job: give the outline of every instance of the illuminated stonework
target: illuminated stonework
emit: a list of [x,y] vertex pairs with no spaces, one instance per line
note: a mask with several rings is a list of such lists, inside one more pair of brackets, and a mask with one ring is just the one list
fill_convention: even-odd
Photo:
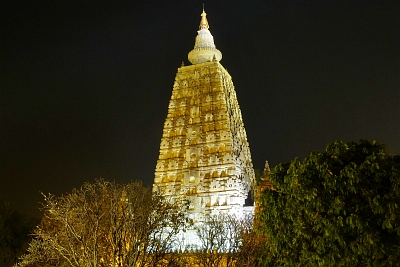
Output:
[[154,190],[160,189],[166,196],[175,196],[183,200],[188,200],[190,213],[195,222],[201,222],[205,215],[218,213],[222,211],[242,215],[245,209],[243,207],[249,191],[254,185],[254,174],[249,147],[243,122],[233,83],[230,75],[219,62],[222,57],[221,52],[215,48],[213,37],[209,31],[205,12],[203,12],[195,47],[189,54],[189,59],[194,65],[179,67],[176,76],[161,141],[159,158],[156,167],[154,183]]

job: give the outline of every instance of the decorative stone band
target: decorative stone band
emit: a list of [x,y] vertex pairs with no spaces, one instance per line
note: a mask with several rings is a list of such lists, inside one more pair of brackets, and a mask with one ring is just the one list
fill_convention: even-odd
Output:
[[222,53],[217,49],[215,48],[203,47],[201,48],[195,48],[191,51],[189,52],[188,57],[189,61],[193,64],[197,64],[204,63],[206,62],[215,60],[216,61],[220,61],[222,58]]

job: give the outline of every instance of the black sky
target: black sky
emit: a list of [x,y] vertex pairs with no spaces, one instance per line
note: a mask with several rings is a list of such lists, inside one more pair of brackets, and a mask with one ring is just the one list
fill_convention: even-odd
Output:
[[[41,198],[39,192],[61,194],[97,177],[124,182],[141,179],[147,186],[152,183],[162,131],[175,74],[182,61],[188,64],[187,53],[193,48],[203,1],[42,1],[13,1],[0,4],[0,65],[0,193],[21,209],[35,213]],[[262,169],[267,158],[272,166],[278,163],[305,156],[312,150],[324,150],[326,144],[335,140],[357,141],[361,138],[375,139],[389,146],[390,151],[400,155],[400,1],[302,1],[298,0],[276,1],[230,1],[204,1],[211,32],[217,47],[223,54],[222,64],[232,76],[242,113],[255,168]]]

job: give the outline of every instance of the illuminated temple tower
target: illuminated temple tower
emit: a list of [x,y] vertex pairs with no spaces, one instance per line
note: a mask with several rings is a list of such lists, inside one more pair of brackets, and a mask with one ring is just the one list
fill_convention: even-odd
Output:
[[206,14],[203,9],[199,29],[194,48],[188,55],[188,59],[193,65],[179,67],[176,76],[162,135],[159,158],[156,165],[154,184],[154,189],[161,189],[165,195],[180,198],[189,202],[190,216],[199,223],[208,214],[216,214],[222,211],[242,215],[249,208],[243,207],[249,191],[254,185],[254,172],[245,130],[231,77],[219,62],[222,57],[221,52],[215,48],[213,37],[210,32]]

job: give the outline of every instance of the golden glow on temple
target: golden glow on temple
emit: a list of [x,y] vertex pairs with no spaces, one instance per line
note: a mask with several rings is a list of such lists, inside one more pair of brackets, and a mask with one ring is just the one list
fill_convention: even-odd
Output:
[[[179,198],[188,202],[190,215],[195,222],[200,222],[209,214],[217,214],[222,211],[243,216],[247,209],[243,207],[249,191],[254,185],[255,181],[249,146],[240,110],[231,76],[219,62],[222,58],[222,53],[216,49],[213,37],[210,33],[206,14],[203,10],[199,29],[194,48],[188,55],[188,59],[193,65],[180,67],[177,72],[168,109],[168,114],[165,122],[160,147],[160,152],[155,171],[154,190],[161,190],[165,195]],[[251,213],[253,207],[249,207]]]

